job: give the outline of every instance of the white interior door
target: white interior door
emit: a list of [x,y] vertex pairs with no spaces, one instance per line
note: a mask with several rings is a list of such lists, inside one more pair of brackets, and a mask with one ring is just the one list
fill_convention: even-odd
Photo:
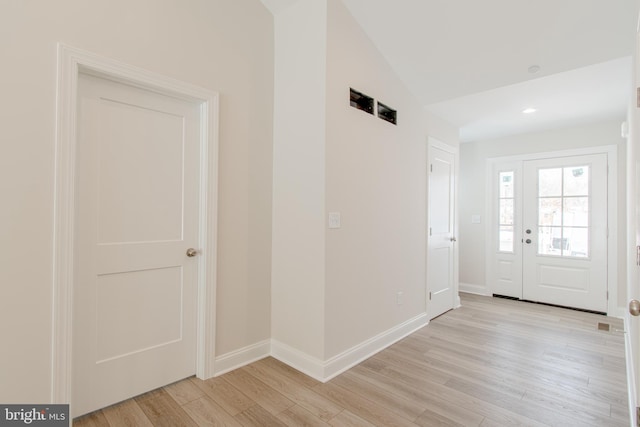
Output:
[[566,157],[524,162],[523,257],[523,299],[603,312],[607,312],[607,160],[604,154]]
[[454,249],[455,239],[455,157],[453,153],[431,146],[429,152],[430,164],[429,195],[429,227],[427,273],[427,280],[429,292],[428,312],[431,319],[438,316],[454,307],[456,295],[455,276],[455,254]]
[[77,416],[195,374],[196,366],[196,318],[198,257],[186,256],[187,248],[198,248],[199,169],[199,104],[92,76],[80,74],[78,91],[78,114],[76,237],[74,255],[72,414]]

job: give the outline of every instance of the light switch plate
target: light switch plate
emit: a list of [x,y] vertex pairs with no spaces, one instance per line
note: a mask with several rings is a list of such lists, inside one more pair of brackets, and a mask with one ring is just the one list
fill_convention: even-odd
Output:
[[336,229],[341,227],[341,217],[339,212],[329,212],[328,216],[329,228],[332,229]]

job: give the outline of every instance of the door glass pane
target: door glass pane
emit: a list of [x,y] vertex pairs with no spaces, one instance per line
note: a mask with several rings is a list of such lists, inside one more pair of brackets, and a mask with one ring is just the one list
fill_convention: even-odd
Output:
[[589,196],[589,166],[580,166],[578,167],[570,167],[564,168],[564,196]]
[[561,227],[542,226],[538,228],[538,253],[542,255],[559,255],[560,251],[555,249],[553,246],[553,239],[561,235]]
[[539,197],[562,196],[562,168],[555,168],[551,169],[539,169]]
[[539,225],[543,225],[552,226],[552,225],[561,226],[562,224],[562,198],[539,198],[539,211],[538,215]]
[[499,250],[499,251],[504,252],[513,252],[513,237],[514,233],[513,226],[500,226]]
[[514,219],[514,199],[500,199],[500,225],[513,225]]
[[514,181],[514,171],[509,171],[507,172],[501,172],[499,177],[500,193],[500,198],[514,198],[514,191],[513,187]]
[[499,191],[499,208],[498,228],[499,232],[498,241],[498,251],[503,252],[509,252],[513,253],[514,249],[514,186],[514,180],[515,176],[514,171],[504,171],[499,173],[498,181]]
[[577,226],[588,227],[589,223],[589,197],[569,197],[564,199],[563,226]]
[[566,239],[566,246],[562,255],[574,257],[581,257],[585,258],[589,256],[589,241],[588,228],[584,227],[564,227],[563,233]]
[[538,255],[545,255],[584,258],[589,257],[589,228],[590,224],[589,211],[590,207],[589,190],[590,182],[588,165],[559,168],[543,169],[538,170],[538,224],[539,228],[538,245]]

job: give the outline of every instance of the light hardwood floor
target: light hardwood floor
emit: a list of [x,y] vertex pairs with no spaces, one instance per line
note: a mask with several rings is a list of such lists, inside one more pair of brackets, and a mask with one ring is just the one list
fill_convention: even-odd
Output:
[[[429,325],[323,385],[270,357],[208,381],[190,378],[74,420],[74,426],[276,426],[585,426],[612,427],[629,425],[622,322],[608,317],[541,305],[463,294],[461,307],[431,321]],[[610,324],[610,331],[598,330],[598,322]]]

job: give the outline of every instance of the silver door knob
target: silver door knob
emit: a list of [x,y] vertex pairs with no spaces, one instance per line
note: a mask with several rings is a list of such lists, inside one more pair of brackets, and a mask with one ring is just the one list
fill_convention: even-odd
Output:
[[629,302],[629,311],[631,315],[636,316],[640,315],[640,301],[634,299]]
[[197,255],[199,251],[193,248],[188,248],[186,252],[186,255],[189,257],[195,257]]

